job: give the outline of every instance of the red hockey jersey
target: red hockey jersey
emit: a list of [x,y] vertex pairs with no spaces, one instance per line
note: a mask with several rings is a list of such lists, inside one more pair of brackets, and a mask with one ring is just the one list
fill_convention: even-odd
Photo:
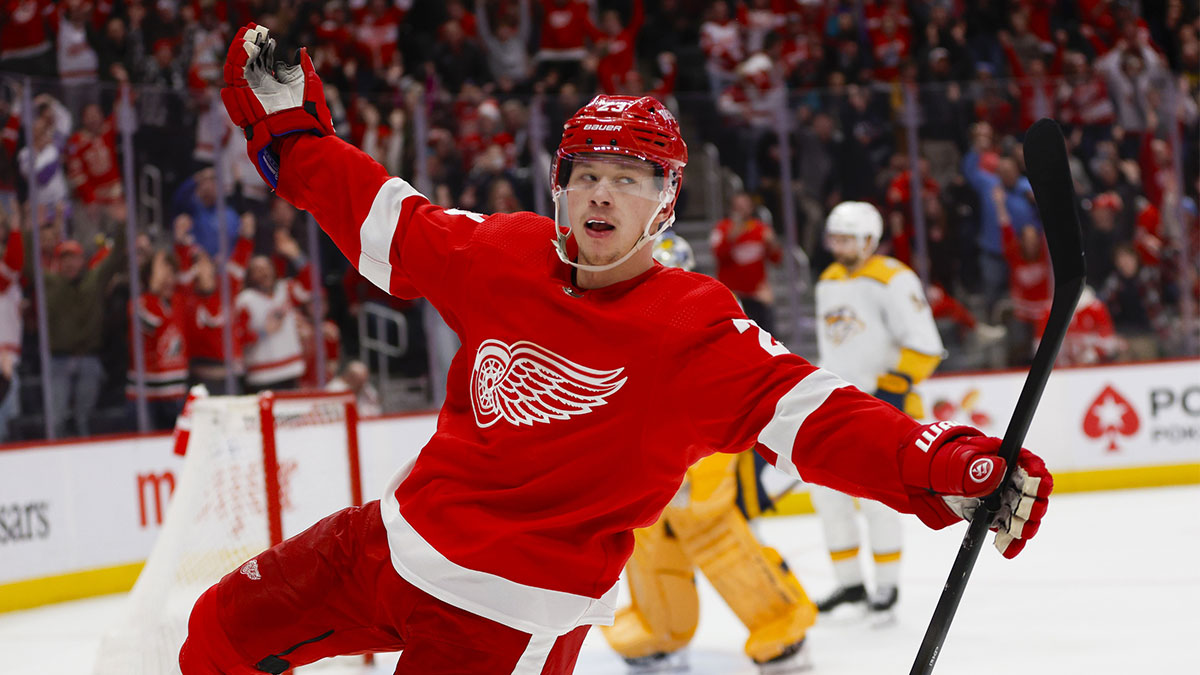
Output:
[[717,278],[736,294],[754,295],[765,285],[767,277],[766,262],[778,264],[782,258],[782,251],[768,244],[767,231],[768,225],[757,219],[751,219],[744,229],[736,235],[732,235],[734,224],[731,219],[727,218],[717,223],[710,236],[710,240],[717,266]]
[[912,512],[917,503],[901,481],[898,452],[920,427],[911,418],[789,352],[747,319],[724,286],[702,275],[657,265],[635,278],[600,289],[578,289],[551,244],[553,221],[531,213],[484,215],[437,206],[359,151],[335,137],[294,136],[284,141],[278,195],[312,214],[363,276],[396,296],[428,298],[463,342],[449,370],[448,393],[434,434],[417,458],[392,479],[381,501],[394,568],[408,582],[457,607],[528,632],[560,634],[578,625],[612,623],[618,577],[633,548],[632,529],[652,525],[678,490],[688,466],[715,451],[739,452],[752,446],[782,471]]
[[1048,313],[1053,294],[1053,273],[1048,253],[1044,243],[1037,259],[1027,260],[1021,252],[1021,245],[1011,225],[1006,223],[1002,227],[1002,234],[1005,257],[1010,269],[1010,289],[1012,294],[1014,314],[1017,319],[1031,323],[1039,322]]
[[86,204],[111,204],[119,202],[122,198],[120,166],[116,149],[116,127],[111,118],[105,122],[101,135],[95,135],[85,130],[81,130],[72,135],[68,142],[68,177],[80,201]]
[[[225,362],[224,327],[228,315],[223,306],[219,290],[205,294],[197,293],[193,281],[193,252],[190,247],[177,245],[176,254],[181,263],[181,276],[184,293],[184,306],[181,314],[188,358],[211,363]],[[245,275],[245,268],[253,251],[253,239],[242,237],[237,241],[226,269],[229,276],[231,302],[241,290]],[[235,308],[233,312],[232,337],[233,354],[231,361],[236,372],[243,371],[243,352],[246,345],[252,343],[255,337],[249,328],[249,313],[243,308]]]
[[[154,294],[146,292],[129,305],[137,337],[142,341],[144,353],[146,397],[151,400],[181,398],[187,394],[186,384],[188,373],[188,364],[180,310],[184,304],[184,295],[178,291],[168,302]],[[136,374],[132,367],[136,362],[134,356],[135,342],[130,341],[130,359],[131,367],[127,374],[126,396],[130,399],[137,397]]]

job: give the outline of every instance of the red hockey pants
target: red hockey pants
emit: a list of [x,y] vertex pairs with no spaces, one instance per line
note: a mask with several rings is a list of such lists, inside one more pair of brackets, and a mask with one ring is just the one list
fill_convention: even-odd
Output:
[[407,675],[567,675],[572,672],[588,626],[582,626],[558,637],[532,635],[476,615],[436,599],[403,580],[392,567],[378,500],[366,505],[345,509],[320,521],[306,531],[266,551],[229,574],[203,594],[192,609],[187,638],[179,657],[183,675],[283,673],[286,669],[336,655],[402,651],[395,673]]

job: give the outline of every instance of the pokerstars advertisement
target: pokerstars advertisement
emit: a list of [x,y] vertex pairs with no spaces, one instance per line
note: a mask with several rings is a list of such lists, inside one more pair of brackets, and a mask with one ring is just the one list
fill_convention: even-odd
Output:
[[[1200,359],[1156,363],[1057,369],[1052,372],[1024,444],[1045,457],[1051,470],[1080,470],[1197,462],[1200,458]],[[990,435],[1003,436],[1025,380],[1025,372],[936,377],[921,385],[927,412],[935,420],[955,420],[978,427]]]

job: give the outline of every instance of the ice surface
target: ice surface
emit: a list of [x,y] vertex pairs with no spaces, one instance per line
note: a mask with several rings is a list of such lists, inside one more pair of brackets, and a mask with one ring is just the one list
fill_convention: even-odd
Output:
[[[1056,495],[1039,536],[1016,560],[1006,561],[989,546],[982,552],[936,668],[939,674],[1010,675],[1015,672],[1089,675],[1141,673],[1180,674],[1200,672],[1195,642],[1200,638],[1200,519],[1200,486]],[[898,622],[888,628],[873,628],[864,622],[821,622],[808,633],[815,675],[907,674],[964,531],[962,526],[935,533],[907,517]],[[88,673],[101,632],[118,614],[124,596],[109,596],[0,615],[0,675],[76,675]],[[747,633],[707,583],[701,582],[702,619],[691,649],[692,673],[699,675],[754,675],[756,671],[740,651]],[[814,597],[831,590],[834,581],[815,517],[763,518],[757,526],[763,538],[781,551]],[[623,664],[609,649],[597,629],[588,635],[576,671],[577,675],[617,675],[625,672]],[[395,657],[381,656],[373,670],[347,663],[319,669],[320,673],[391,673]]]

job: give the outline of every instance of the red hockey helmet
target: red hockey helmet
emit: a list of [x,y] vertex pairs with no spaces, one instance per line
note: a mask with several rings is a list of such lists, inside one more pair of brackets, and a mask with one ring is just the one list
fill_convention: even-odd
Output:
[[651,162],[661,168],[666,184],[674,193],[669,205],[672,209],[678,197],[683,169],[687,162],[688,154],[678,123],[666,107],[653,97],[599,95],[590,101],[565,123],[562,139],[557,151],[551,177],[553,188],[561,187],[570,176],[559,175],[566,158],[582,153],[598,153],[619,154]]

